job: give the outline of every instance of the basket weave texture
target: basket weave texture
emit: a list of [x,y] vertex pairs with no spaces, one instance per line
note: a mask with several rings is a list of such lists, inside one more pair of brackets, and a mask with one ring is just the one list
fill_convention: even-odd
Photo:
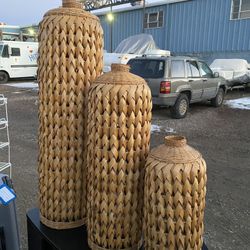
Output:
[[85,134],[86,128],[86,97],[89,87],[93,82],[102,72],[103,50],[103,32],[98,18],[90,14],[79,8],[79,3],[72,1],[64,1],[64,7],[52,10],[45,14],[44,18],[40,25],[39,39],[40,43],[39,47],[38,74],[40,91],[39,92],[39,169],[40,215],[42,223],[52,228],[59,229],[64,229],[77,227],[85,223],[86,219],[86,138]]
[[145,240],[145,249],[152,249],[156,250],[169,249],[171,250],[180,249],[200,250],[202,248],[204,227],[203,223],[205,206],[206,184],[207,179],[206,174],[206,164],[199,152],[187,145],[185,137],[173,136],[168,136],[165,140],[165,145],[162,145],[152,150],[147,160],[146,167],[144,195],[144,223],[143,228]]
[[145,161],[149,151],[152,103],[150,90],[146,83],[143,79],[128,72],[130,67],[125,65],[112,64],[112,71],[99,77],[91,87],[89,92],[88,103],[88,142],[87,146],[88,150],[87,158],[88,166],[88,198],[87,203],[88,217],[88,238],[89,246],[93,249],[137,249],[141,246],[143,207],[143,184]]

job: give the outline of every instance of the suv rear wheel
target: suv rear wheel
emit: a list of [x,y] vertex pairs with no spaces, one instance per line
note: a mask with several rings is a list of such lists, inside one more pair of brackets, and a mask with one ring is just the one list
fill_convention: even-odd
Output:
[[223,104],[225,92],[224,91],[221,87],[218,91],[218,92],[216,96],[216,97],[211,100],[211,104],[215,107],[218,107],[222,105]]
[[176,101],[175,105],[171,108],[171,114],[172,118],[179,119],[184,118],[187,114],[189,107],[189,99],[187,95],[185,94],[180,94],[180,95]]
[[9,78],[8,74],[6,72],[2,71],[0,71],[0,84],[8,82]]

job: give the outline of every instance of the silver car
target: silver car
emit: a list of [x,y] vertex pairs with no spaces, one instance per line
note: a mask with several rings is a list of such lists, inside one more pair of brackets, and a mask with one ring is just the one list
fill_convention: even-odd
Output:
[[200,60],[194,58],[184,57],[173,57],[145,56],[132,59],[128,62],[131,68],[131,72],[144,78],[151,89],[154,105],[167,106],[171,107],[171,114],[173,118],[184,118],[188,111],[190,103],[200,102],[206,100],[210,100],[213,106],[218,107],[222,105],[227,88],[227,83],[225,79],[220,77],[218,73],[213,73],[212,71],[206,63]]

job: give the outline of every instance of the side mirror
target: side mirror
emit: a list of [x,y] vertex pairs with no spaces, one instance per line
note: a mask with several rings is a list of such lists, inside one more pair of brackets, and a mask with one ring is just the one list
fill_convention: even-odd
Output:
[[214,78],[218,78],[219,77],[219,73],[218,72],[214,72],[213,76],[214,74]]

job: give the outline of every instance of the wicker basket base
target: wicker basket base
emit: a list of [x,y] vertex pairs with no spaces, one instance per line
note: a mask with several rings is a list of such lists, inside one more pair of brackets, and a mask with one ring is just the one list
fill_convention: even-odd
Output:
[[101,247],[92,242],[89,238],[88,240],[88,243],[89,247],[93,250],[137,250],[141,248],[142,246],[142,242],[144,241],[140,240],[140,242],[138,242],[138,244],[130,248],[116,249],[110,249]]
[[41,223],[50,228],[59,230],[68,229],[76,228],[82,226],[86,224],[87,220],[86,218],[84,219],[72,222],[57,222],[51,221],[44,217],[40,214],[40,219]]

